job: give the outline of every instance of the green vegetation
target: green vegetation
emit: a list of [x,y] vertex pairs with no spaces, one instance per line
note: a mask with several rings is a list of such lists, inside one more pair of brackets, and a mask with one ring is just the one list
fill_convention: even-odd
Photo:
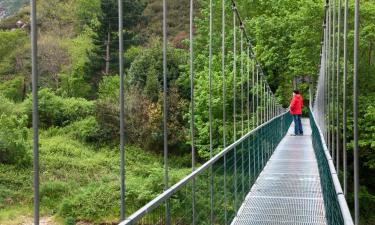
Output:
[[[44,217],[54,216],[57,224],[73,224],[83,221],[97,224],[116,222],[119,217],[119,98],[117,0],[38,0],[39,38],[38,66],[40,77],[39,85],[41,189],[41,210]],[[124,0],[125,73],[126,77],[125,110],[127,206],[128,215],[163,191],[163,127],[161,23],[162,13],[161,0]],[[6,7],[6,17],[0,20],[0,224],[13,224],[27,219],[31,216],[32,198],[32,171],[30,49],[28,25],[23,28],[13,29],[18,20],[29,21],[29,7],[24,5],[24,1],[0,0],[0,7]],[[324,1],[316,0],[237,0],[237,4],[258,58],[263,67],[268,82],[282,104],[287,107],[289,101],[293,76],[309,75],[316,79],[320,50],[321,25],[324,14]],[[190,92],[188,42],[189,0],[169,1],[168,58],[169,115],[168,119],[171,185],[190,172],[189,122],[190,118]],[[375,186],[375,137],[373,132],[375,128],[375,75],[374,51],[375,35],[375,5],[373,1],[363,0],[361,10],[360,69],[360,111],[361,211],[363,224],[374,224]],[[200,163],[209,157],[208,90],[208,1],[197,1],[195,7],[194,49],[196,142]],[[214,1],[213,42],[213,137],[221,137],[223,132],[222,121],[221,27],[221,1]],[[226,1],[226,64],[227,142],[233,137],[233,105],[233,24],[230,1]],[[349,71],[348,163],[351,171],[352,141],[352,92],[352,71]],[[221,151],[222,138],[214,138],[213,148],[215,152]],[[353,3],[350,1],[349,28],[353,27]],[[349,68],[353,66],[352,44],[349,44]],[[307,102],[308,87],[303,84],[299,86]],[[237,107],[237,127],[241,127],[240,107]],[[238,44],[236,63],[240,66],[240,48]],[[238,68],[236,87],[240,90],[240,72]],[[350,28],[348,43],[353,43],[353,32]],[[241,98],[239,90],[236,97],[238,102]],[[351,176],[348,191],[352,191]],[[351,194],[348,201],[351,207],[352,203]],[[238,129],[237,138],[242,133]]]

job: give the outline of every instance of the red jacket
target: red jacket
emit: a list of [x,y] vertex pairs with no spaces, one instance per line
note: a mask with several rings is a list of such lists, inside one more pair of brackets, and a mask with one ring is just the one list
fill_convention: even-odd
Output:
[[297,94],[298,95],[294,95],[291,101],[290,106],[290,113],[293,115],[300,115],[302,114],[303,100],[301,95]]

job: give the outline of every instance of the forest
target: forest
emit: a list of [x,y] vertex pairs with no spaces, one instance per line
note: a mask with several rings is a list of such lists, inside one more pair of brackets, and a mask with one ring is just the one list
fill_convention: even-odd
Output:
[[[117,0],[38,0],[38,45],[40,152],[40,195],[42,220],[49,224],[113,224],[118,221],[120,209],[119,90],[118,15]],[[126,198],[128,216],[163,191],[163,109],[162,0],[123,0],[124,11],[125,109],[125,127],[126,145],[125,149],[127,194]],[[32,220],[33,187],[32,178],[32,122],[30,20],[30,7],[25,0],[0,0],[0,225],[29,224]],[[325,0],[236,0],[237,4],[258,59],[263,68],[268,83],[279,101],[286,109],[289,105],[294,76],[309,75],[315,82],[318,75],[320,63],[320,50]],[[189,0],[168,0],[168,46],[167,50],[168,68],[168,136],[170,185],[191,172],[190,122],[189,33]],[[361,225],[375,225],[375,6],[375,0],[362,0],[360,12],[359,79],[359,141]],[[195,0],[194,29],[195,108],[196,144],[198,164],[204,163],[209,157],[209,144],[208,109],[209,5],[208,1]],[[349,64],[348,81],[348,130],[347,134],[348,174],[348,206],[353,209],[353,92],[352,79],[354,35],[353,31],[354,1],[349,1],[348,50]],[[221,1],[213,1],[213,103],[222,103],[221,50]],[[228,64],[224,70],[232,75],[233,43],[233,16],[230,1],[226,1],[226,57]],[[213,106],[213,137],[223,137],[223,112],[220,104]],[[233,77],[227,76],[225,82],[228,88],[228,106],[232,101]],[[223,139],[215,138],[213,144],[214,153],[219,153],[223,148]],[[299,84],[299,88],[308,103],[309,99],[307,84]],[[228,107],[227,118],[233,117],[233,108]],[[227,129],[227,137],[233,137],[233,130]],[[227,126],[233,126],[233,121],[228,119]],[[339,64],[343,68],[343,53]]]

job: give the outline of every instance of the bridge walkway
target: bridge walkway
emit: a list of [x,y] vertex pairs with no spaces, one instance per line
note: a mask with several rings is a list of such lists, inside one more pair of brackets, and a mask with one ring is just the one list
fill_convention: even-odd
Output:
[[309,119],[302,119],[305,136],[291,136],[294,129],[293,122],[287,134],[280,143],[264,169],[251,189],[231,225],[256,225],[279,225],[283,224],[292,225],[326,225],[325,211],[319,175],[318,166],[312,144],[311,129]]

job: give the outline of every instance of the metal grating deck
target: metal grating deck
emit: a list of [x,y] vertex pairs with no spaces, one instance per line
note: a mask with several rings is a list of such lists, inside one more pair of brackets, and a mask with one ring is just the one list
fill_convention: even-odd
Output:
[[233,220],[232,225],[285,225],[326,225],[325,211],[321,189],[318,168],[312,144],[310,123],[308,119],[302,119],[305,136],[289,136],[293,133],[294,127],[292,123],[288,133],[280,143],[264,169],[244,201],[238,213],[237,217]]

